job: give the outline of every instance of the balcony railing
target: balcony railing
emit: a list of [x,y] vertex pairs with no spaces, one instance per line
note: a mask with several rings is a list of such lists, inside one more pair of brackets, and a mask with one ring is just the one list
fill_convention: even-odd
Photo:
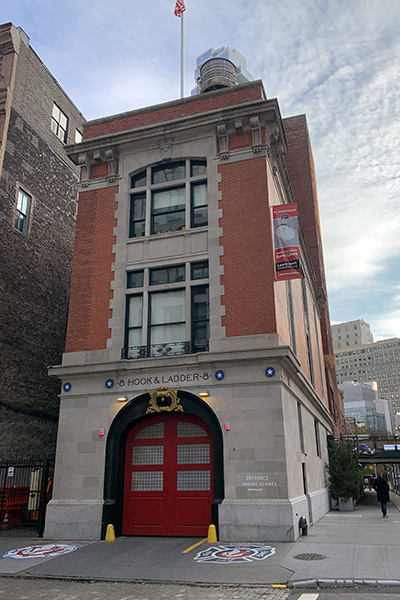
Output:
[[201,340],[178,342],[167,342],[160,344],[141,346],[125,347],[122,349],[121,356],[122,359],[140,359],[145,358],[167,356],[191,354],[201,352],[205,352],[209,350],[209,339]]

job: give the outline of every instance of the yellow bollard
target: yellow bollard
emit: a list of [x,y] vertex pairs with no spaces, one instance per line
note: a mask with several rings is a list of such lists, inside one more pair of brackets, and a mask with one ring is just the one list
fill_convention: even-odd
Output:
[[214,543],[218,541],[217,538],[216,529],[215,525],[211,524],[208,529],[208,533],[207,542],[210,543]]
[[111,524],[110,523],[107,527],[106,532],[105,541],[110,542],[111,542],[115,541],[115,533],[114,526]]

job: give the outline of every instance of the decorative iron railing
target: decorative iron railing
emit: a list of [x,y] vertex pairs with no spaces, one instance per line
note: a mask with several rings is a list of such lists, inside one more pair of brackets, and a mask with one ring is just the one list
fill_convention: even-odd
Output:
[[203,340],[176,342],[167,342],[160,344],[156,344],[144,346],[123,347],[121,355],[121,359],[137,359],[155,357],[179,355],[191,354],[201,352],[205,352],[209,350],[209,339]]

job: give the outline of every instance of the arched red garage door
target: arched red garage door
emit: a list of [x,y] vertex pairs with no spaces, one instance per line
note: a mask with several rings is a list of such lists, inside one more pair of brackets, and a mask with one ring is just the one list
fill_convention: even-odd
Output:
[[132,428],[126,440],[122,535],[193,536],[206,536],[211,520],[211,506],[213,498],[212,447],[211,435],[205,423],[197,417],[180,413],[168,413],[147,418]]

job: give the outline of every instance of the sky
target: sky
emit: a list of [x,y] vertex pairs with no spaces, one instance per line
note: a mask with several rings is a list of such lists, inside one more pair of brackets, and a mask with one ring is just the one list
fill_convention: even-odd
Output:
[[[278,98],[282,117],[306,114],[314,154],[331,320],[335,323],[362,318],[370,324],[375,340],[400,336],[400,34],[400,2],[395,0],[217,0],[186,0],[185,25],[185,97],[195,85],[193,75],[196,58],[209,48],[229,47],[237,49],[247,60],[248,72],[264,83],[268,98]],[[25,30],[34,49],[87,119],[93,119],[176,99],[180,97],[180,19],[173,15],[175,0],[154,0],[146,2],[134,0],[1,0],[1,22],[12,22]]]

